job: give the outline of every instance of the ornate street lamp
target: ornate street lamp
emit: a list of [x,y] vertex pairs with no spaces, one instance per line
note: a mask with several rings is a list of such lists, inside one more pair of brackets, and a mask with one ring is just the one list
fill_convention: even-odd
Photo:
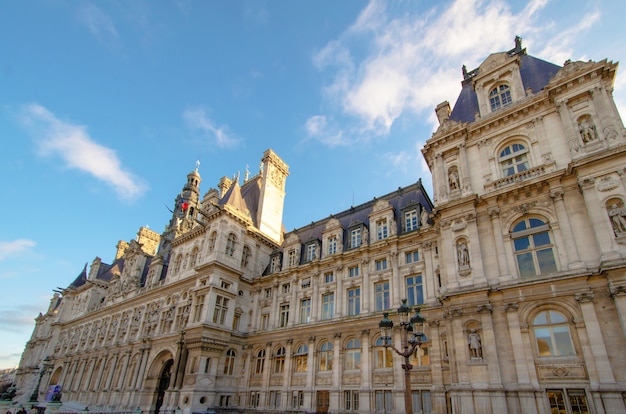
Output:
[[39,390],[42,378],[51,366],[50,359],[47,355],[43,360],[39,371],[39,375],[37,380],[36,385],[29,399],[29,403],[37,403],[39,396]]
[[427,342],[427,338],[423,331],[423,326],[425,319],[419,312],[419,307],[415,308],[415,316],[409,317],[411,310],[407,303],[407,299],[402,299],[402,302],[397,311],[400,319],[401,335],[401,345],[402,351],[395,348],[392,343],[391,333],[393,328],[393,322],[388,317],[388,313],[383,313],[383,318],[379,323],[380,334],[385,348],[391,347],[396,353],[404,358],[404,364],[401,364],[405,374],[405,413],[409,414],[413,414],[410,372],[413,366],[409,363],[409,359],[417,347],[423,343]]

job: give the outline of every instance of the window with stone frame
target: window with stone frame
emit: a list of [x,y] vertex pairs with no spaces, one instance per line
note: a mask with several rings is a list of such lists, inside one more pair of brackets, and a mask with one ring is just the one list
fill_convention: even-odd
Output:
[[586,393],[584,389],[548,389],[546,392],[551,412],[551,413],[578,414],[587,414],[590,412],[588,406]]
[[236,238],[235,234],[231,233],[228,236],[225,251],[226,255],[231,256],[233,256],[235,251]]
[[273,367],[273,371],[271,371],[275,374],[282,374],[284,371],[286,354],[285,349],[285,348],[281,346],[276,349],[274,356]]
[[223,371],[224,375],[233,375],[234,371],[234,367],[236,358],[236,354],[235,350],[231,349],[229,349],[226,353],[225,363]]
[[511,235],[518,269],[520,277],[529,277],[541,274],[553,273],[557,271],[557,266],[555,257],[554,246],[550,232],[550,228],[548,224],[540,218],[532,217],[525,217],[513,225]]
[[309,298],[305,298],[300,301],[300,309],[299,322],[302,323],[306,323],[310,322],[311,312],[311,299]]
[[520,173],[529,169],[530,165],[528,155],[528,149],[525,144],[518,142],[506,145],[499,153],[498,160],[503,178]]
[[306,262],[310,262],[316,260],[318,256],[318,251],[317,253],[318,246],[316,242],[311,242],[306,245]]
[[334,236],[330,236],[327,241],[328,243],[328,256],[333,255],[337,253],[337,236],[333,235]]
[[382,337],[378,337],[375,343],[375,362],[374,369],[389,368],[393,368],[393,353],[391,347],[385,347],[384,341]]
[[360,340],[352,338],[354,339],[349,339],[346,343],[344,355],[344,366],[345,370],[356,370],[361,368],[361,344]]
[[423,291],[422,276],[420,275],[411,275],[405,278],[407,297],[407,304],[410,306],[420,305],[424,303]]
[[241,263],[242,268],[246,268],[248,265],[251,254],[251,252],[250,247],[246,245],[246,246],[243,247]]
[[318,358],[318,366],[319,371],[332,371],[333,367],[333,359],[334,355],[333,346],[330,341],[324,341],[321,345],[319,349]]
[[298,262],[298,259],[296,249],[290,249],[288,252],[288,267],[293,267],[297,266]]
[[429,366],[430,364],[429,351],[428,344],[421,344],[416,348],[409,358],[409,362],[415,367],[422,367]]
[[217,233],[216,231],[212,231],[209,237],[208,246],[209,251],[213,251],[214,250],[217,238]]
[[389,234],[388,222],[386,218],[385,219],[381,219],[376,221],[377,239],[378,240],[382,240],[387,238]]
[[288,323],[289,319],[289,303],[280,305],[279,323],[279,327],[286,327]]
[[510,90],[509,85],[503,83],[494,87],[490,92],[489,95],[490,106],[492,111],[495,111],[512,103],[511,93]]
[[264,349],[260,349],[256,354],[254,361],[254,374],[256,375],[260,375],[263,373],[264,369],[265,359],[266,353]]
[[213,317],[213,323],[220,325],[224,325],[225,323],[227,312],[228,312],[229,298],[224,297],[217,294]]
[[388,280],[377,283],[374,284],[375,304],[375,311],[382,311],[390,309],[390,285]]
[[360,292],[360,287],[355,287],[347,289],[347,316],[355,316],[360,314],[360,301],[361,297]]
[[331,319],[334,317],[335,303],[335,297],[334,293],[330,293],[322,295],[322,312],[321,319],[324,320]]
[[361,246],[362,242],[362,229],[361,227],[357,227],[349,230],[350,232],[350,249],[353,249]]
[[293,357],[294,363],[294,372],[298,373],[307,372],[308,356],[308,347],[306,344],[302,344],[297,347]]
[[410,232],[418,229],[419,220],[418,217],[418,210],[416,206],[404,211],[404,232]]
[[352,277],[356,277],[359,276],[359,267],[358,265],[356,266],[352,266],[348,268],[348,276],[352,278]]
[[570,324],[566,317],[561,313],[555,310],[546,310],[540,312],[534,317],[532,326],[536,344],[538,356],[543,357],[554,357],[571,356],[575,355],[575,350],[570,331]]

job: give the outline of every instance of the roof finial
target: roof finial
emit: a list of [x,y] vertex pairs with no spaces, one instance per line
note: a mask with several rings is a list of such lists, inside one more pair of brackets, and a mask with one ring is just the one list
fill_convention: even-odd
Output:
[[516,36],[515,39],[515,51],[518,52],[522,50],[522,39],[520,36]]
[[244,183],[248,181],[250,173],[249,169],[249,165],[247,163],[246,166],[244,176]]
[[198,159],[195,163],[195,170],[197,173],[200,165],[200,161]]

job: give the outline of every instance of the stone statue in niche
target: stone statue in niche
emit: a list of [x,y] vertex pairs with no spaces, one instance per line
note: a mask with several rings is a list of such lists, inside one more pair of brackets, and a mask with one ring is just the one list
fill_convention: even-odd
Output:
[[616,235],[621,235],[626,233],[626,208],[623,206],[619,207],[617,203],[613,203],[608,211],[608,214],[610,218],[614,231]]
[[470,266],[470,262],[469,253],[467,245],[465,241],[461,241],[457,243],[457,257],[458,265],[460,269],[468,268]]
[[449,185],[450,191],[454,191],[460,189],[460,184],[459,177],[458,173],[456,169],[451,169],[449,173]]
[[582,141],[586,144],[597,139],[597,135],[596,131],[595,126],[589,118],[585,117],[579,121],[579,130],[581,137]]
[[476,329],[472,329],[468,337],[468,345],[470,352],[471,358],[482,358],[483,354],[482,353],[482,345],[480,336]]
[[429,225],[428,221],[429,217],[429,214],[426,209],[422,209],[420,216],[421,226],[425,227]]

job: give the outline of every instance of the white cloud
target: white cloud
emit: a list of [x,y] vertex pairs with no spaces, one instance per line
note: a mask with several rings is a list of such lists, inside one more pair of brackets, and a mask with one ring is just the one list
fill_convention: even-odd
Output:
[[38,136],[37,143],[40,155],[61,158],[69,168],[77,169],[91,175],[112,187],[119,196],[127,200],[131,200],[141,196],[147,189],[143,181],[124,169],[114,150],[103,146],[94,141],[86,131],[86,127],[59,120],[56,116],[43,106],[34,103],[23,106],[21,114],[25,126]]
[[29,252],[36,244],[34,241],[27,239],[19,239],[7,242],[0,241],[0,261],[11,257]]
[[209,118],[204,108],[188,108],[183,112],[182,116],[189,128],[195,131],[198,131],[205,136],[216,145],[221,148],[233,148],[238,146],[242,141],[229,131],[228,126],[223,125],[217,126],[215,122]]
[[113,46],[119,37],[118,32],[112,19],[93,3],[84,3],[79,7],[78,14],[79,23],[83,24],[96,39],[105,45],[109,46]]
[[[392,127],[401,115],[408,114],[435,122],[436,118],[430,114],[439,102],[456,99],[460,90],[461,66],[465,63],[470,70],[478,66],[490,53],[512,49],[515,35],[524,36],[524,46],[534,43],[535,57],[545,46],[551,62],[555,56],[565,56],[576,38],[597,21],[597,14],[581,12],[580,23],[563,32],[554,26],[551,19],[541,15],[548,0],[534,0],[515,13],[504,0],[454,0],[447,4],[425,9],[417,2],[390,2],[372,0],[359,15],[352,26],[336,39],[331,40],[313,56],[313,64],[317,69],[331,74],[332,81],[323,87],[323,95],[327,102],[328,113],[316,115],[334,119],[339,126],[334,136],[354,142],[365,141],[388,135]],[[316,134],[310,129],[308,124],[309,137],[331,146],[346,144],[327,140],[325,135]],[[547,44],[555,45],[553,49],[547,50]],[[552,41],[559,34],[558,41]]]

